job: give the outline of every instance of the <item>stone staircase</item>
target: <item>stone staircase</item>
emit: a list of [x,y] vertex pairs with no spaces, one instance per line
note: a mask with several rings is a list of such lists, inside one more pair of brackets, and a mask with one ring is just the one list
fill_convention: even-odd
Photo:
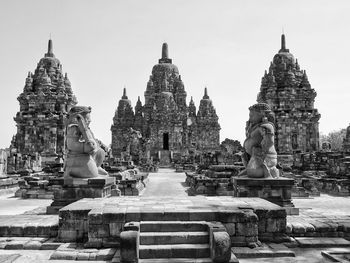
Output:
[[210,257],[209,236],[207,225],[203,222],[189,221],[190,222],[178,221],[144,221],[140,223],[140,237],[139,254],[140,262],[148,263],[153,262],[212,262]]

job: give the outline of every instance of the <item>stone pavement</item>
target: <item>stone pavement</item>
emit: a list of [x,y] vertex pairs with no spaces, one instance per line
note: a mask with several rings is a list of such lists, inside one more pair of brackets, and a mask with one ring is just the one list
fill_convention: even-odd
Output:
[[[319,197],[293,200],[295,206],[300,208],[300,216],[287,216],[289,232],[293,238],[291,243],[278,244],[270,243],[265,243],[260,247],[252,249],[245,247],[234,247],[233,252],[237,254],[241,263],[255,262],[270,263],[306,262],[310,263],[323,262],[335,262],[331,258],[345,260],[350,254],[349,242],[339,237],[347,237],[350,227],[350,197],[336,197],[325,195]],[[154,210],[171,211],[183,209],[192,209],[204,212],[208,207],[203,206],[203,199],[210,204],[210,210],[219,211],[221,206],[232,208],[232,197],[208,197],[201,199],[193,199],[187,195],[187,187],[185,183],[185,173],[176,173],[169,169],[160,169],[159,173],[150,173],[150,181],[145,191],[138,197],[123,197],[118,204],[131,211]],[[102,260],[102,254],[110,258],[113,251],[109,249],[84,249],[78,244],[52,242],[53,239],[31,236],[33,237],[16,237],[0,238],[0,258],[0,262],[46,262],[56,257],[55,263],[66,262],[69,258],[79,259],[79,262],[92,262],[82,260],[88,256],[97,260],[97,254]],[[0,225],[9,225],[15,235],[22,231],[19,222],[28,226],[37,223],[45,225],[57,225],[58,217],[45,220],[42,208],[50,204],[51,200],[23,200],[6,196],[0,196]],[[236,206],[245,209],[255,206],[261,201],[253,198],[249,200],[235,200]],[[117,262],[115,257],[108,261],[104,260],[95,262]],[[114,203],[116,199],[112,198],[102,201]],[[330,238],[322,239],[323,236],[333,236],[337,239]],[[313,238],[306,239],[306,235]]]
[[4,195],[0,196],[0,215],[16,215],[21,214],[27,211],[36,209],[40,207],[44,207],[49,206],[52,202],[52,200],[42,199],[23,199],[15,197],[13,197],[13,193],[9,195]]
[[297,216],[287,216],[287,233],[292,236],[299,237],[342,237],[350,239],[350,197],[337,197],[323,194],[319,197],[311,198],[297,198],[293,200],[296,207],[300,208],[300,214]]
[[160,168],[158,173],[150,173],[148,177],[149,178],[149,182],[145,190],[142,194],[142,196],[149,197],[158,197],[156,196],[163,197],[175,197],[173,196],[182,197],[188,197],[187,190],[189,187],[185,185],[186,176],[185,173],[174,173],[173,169]]

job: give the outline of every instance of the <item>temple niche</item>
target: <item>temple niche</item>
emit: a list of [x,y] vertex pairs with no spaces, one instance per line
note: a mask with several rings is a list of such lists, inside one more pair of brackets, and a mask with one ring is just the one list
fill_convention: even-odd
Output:
[[65,76],[62,71],[62,64],[53,53],[53,46],[51,38],[48,43],[48,50],[44,57],[38,63],[34,73],[29,72],[25,81],[25,85],[23,91],[18,98],[20,105],[20,109],[14,118],[17,128],[17,132],[11,142],[9,163],[10,169],[15,170],[26,168],[32,168],[33,164],[41,162],[52,161],[59,156],[63,156],[64,152],[64,136],[65,126],[64,124],[67,113],[77,102],[71,88],[71,84],[66,73]]
[[286,47],[285,35],[282,33],[281,42],[281,48],[278,53],[274,56],[273,60],[270,65],[268,73],[266,70],[262,79],[261,86],[257,101],[260,103],[268,103],[275,115],[276,123],[276,149],[279,154],[292,154],[298,152],[310,152],[319,150],[319,123],[320,115],[317,109],[314,108],[314,104],[316,93],[311,87],[305,70],[301,70],[298,62]]
[[143,106],[139,98],[134,111],[125,90],[116,110],[111,129],[112,133],[112,153],[115,158],[123,158],[124,153],[132,155],[133,148],[134,132],[130,132],[130,128],[134,131],[139,131],[142,137],[140,140],[141,147],[137,150],[145,152],[144,158],[158,160],[162,164],[168,164],[191,154],[215,151],[219,149],[220,142],[219,135],[220,127],[217,114],[206,88],[205,89],[203,98],[201,99],[198,112],[196,112],[196,107],[192,98],[188,106],[186,100],[187,94],[177,66],[173,64],[168,54],[168,46],[165,42],[162,47],[162,58],[158,60],[160,62],[154,66],[144,94],[145,98],[145,103]]

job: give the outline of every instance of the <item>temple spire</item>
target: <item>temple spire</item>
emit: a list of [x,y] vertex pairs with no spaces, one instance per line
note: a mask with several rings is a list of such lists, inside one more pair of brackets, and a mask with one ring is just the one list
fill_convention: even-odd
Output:
[[208,92],[207,91],[207,87],[205,87],[204,92],[203,100],[204,99],[209,99]]
[[163,43],[162,48],[162,56],[160,60],[159,58],[159,63],[172,63],[172,61],[173,60],[169,59],[168,46],[168,44],[167,43]]
[[168,55],[168,45],[167,43],[163,43],[162,48],[162,59],[165,59],[169,58]]
[[123,99],[128,99],[126,92],[126,87],[124,87],[123,92],[122,100]]
[[45,57],[54,57],[53,50],[53,43],[51,39],[51,37],[48,42],[48,50],[46,54],[45,53]]
[[279,52],[289,52],[289,49],[286,48],[286,41],[284,32],[281,36],[281,50],[280,48]]

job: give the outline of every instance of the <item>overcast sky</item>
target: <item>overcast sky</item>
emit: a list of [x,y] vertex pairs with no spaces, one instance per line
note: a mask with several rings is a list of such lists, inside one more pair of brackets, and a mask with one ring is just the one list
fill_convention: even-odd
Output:
[[111,125],[124,85],[134,107],[138,95],[144,103],[144,93],[152,68],[161,56],[161,44],[166,41],[169,46],[169,56],[178,67],[187,92],[187,103],[192,95],[198,109],[205,85],[217,111],[221,128],[221,141],[227,138],[244,140],[245,123],[248,117],[248,107],[255,103],[264,71],[280,48],[280,36],[284,27],[287,47],[298,60],[301,68],[306,70],[311,84],[317,93],[315,104],[321,114],[320,132],[325,133],[347,127],[350,121],[350,54],[350,1],[300,0],[291,1],[271,0],[240,1],[178,0],[117,1],[95,0],[41,0],[0,0],[0,110],[0,148],[8,147],[16,129],[13,118],[19,110],[18,95],[22,92],[28,71],[34,71],[38,62],[47,50],[47,42],[51,34],[56,57],[60,60],[71,81],[73,91],[80,105],[92,106],[92,120],[91,127],[96,137],[109,145],[111,141]]

